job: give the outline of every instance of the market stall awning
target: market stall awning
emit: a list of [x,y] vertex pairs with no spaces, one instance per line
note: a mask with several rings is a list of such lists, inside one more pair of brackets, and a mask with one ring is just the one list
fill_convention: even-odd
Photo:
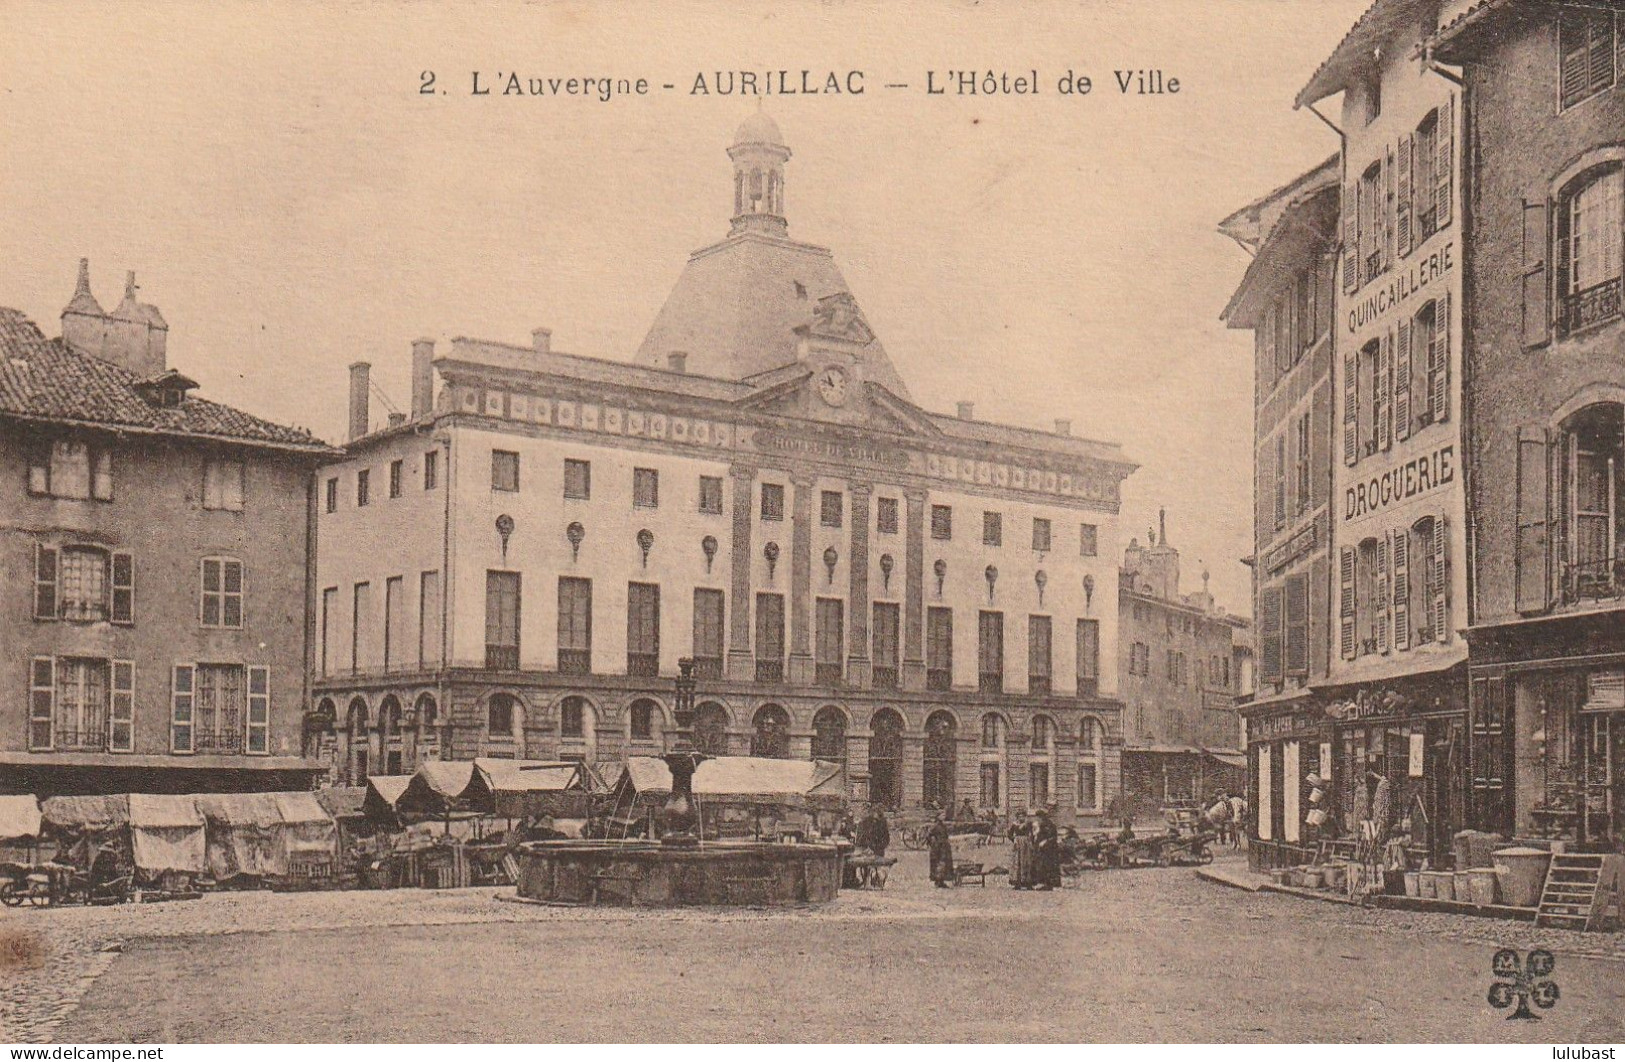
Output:
[[129,821],[129,801],[125,794],[112,795],[58,796],[46,798],[40,806],[44,826],[70,832],[89,831],[103,831],[127,826]]
[[361,786],[336,786],[316,791],[315,797],[329,816],[335,820],[360,818],[364,816],[364,806],[369,787]]
[[0,841],[20,840],[36,838],[41,831],[42,817],[38,802],[33,795],[0,796]]
[[547,815],[557,817],[585,817],[590,807],[590,792],[583,766],[578,762],[556,761],[527,761],[487,758],[478,758],[466,788],[456,798],[467,809],[510,818],[521,818],[532,815]]
[[253,827],[269,829],[281,826],[283,819],[274,794],[262,793],[245,793],[241,794],[203,794],[195,798],[198,807],[210,825],[233,827]]
[[[828,762],[748,757],[715,757],[701,762],[694,773],[693,786],[695,796],[717,802],[803,806],[812,804],[830,806],[842,804],[846,798],[842,767]],[[647,757],[629,757],[622,785],[643,796],[668,794],[671,789],[671,774],[664,761]]]
[[1238,769],[1245,769],[1247,765],[1246,754],[1237,750],[1204,748],[1203,752],[1210,758],[1227,767]]
[[411,775],[376,775],[368,778],[362,807],[366,817],[381,822],[393,822],[397,813],[397,804],[412,779]]
[[421,765],[394,804],[400,813],[418,815],[444,815],[468,809],[464,806],[464,795],[474,774],[475,767],[473,761],[431,761]]
[[205,817],[200,811],[193,796],[173,795],[130,794],[128,807],[133,859],[137,868],[154,873],[170,871],[201,874],[206,868],[206,844]]
[[131,826],[150,828],[185,828],[202,827],[206,820],[197,807],[197,797],[189,795],[129,794],[128,799],[128,821]]

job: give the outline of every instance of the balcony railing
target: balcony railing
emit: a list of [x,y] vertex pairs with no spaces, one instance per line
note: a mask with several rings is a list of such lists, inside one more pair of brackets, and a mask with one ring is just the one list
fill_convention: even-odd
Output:
[[781,683],[784,678],[784,664],[782,660],[771,660],[757,659],[756,664],[756,682]]
[[1003,676],[1002,672],[980,672],[978,676],[978,688],[981,693],[998,693],[1003,692]]
[[1561,325],[1564,333],[1571,333],[1619,316],[1621,312],[1621,278],[1616,277],[1602,283],[1564,296],[1561,308]]
[[843,680],[843,665],[839,663],[816,663],[815,668],[815,681],[817,685],[832,686],[840,685]]
[[486,645],[486,670],[519,670],[519,646]]
[[694,657],[693,677],[702,680],[718,680],[722,678],[723,672],[723,660],[719,657]]
[[233,726],[207,730],[200,726],[193,734],[193,751],[199,753],[221,753],[234,754],[243,752],[243,737],[241,732]]
[[1077,680],[1077,696],[1083,698],[1092,698],[1097,696],[1099,687],[1098,678],[1080,676]]
[[628,652],[627,672],[629,676],[645,677],[658,677],[659,669],[658,653],[651,653]]
[[1052,687],[1050,675],[1029,675],[1028,682],[1029,693],[1036,695],[1050,695]]
[[1572,605],[1595,601],[1610,601],[1625,598],[1625,561],[1615,561],[1604,558],[1564,565],[1561,592],[1563,605]]
[[54,730],[52,745],[52,750],[66,752],[105,751],[108,746],[108,738],[105,729],[93,729],[81,731],[67,730],[59,727]]
[[898,669],[894,666],[877,666],[872,669],[871,675],[873,689],[894,690],[898,688]]
[[927,669],[927,690],[940,691],[949,691],[952,687],[952,676],[951,669],[944,668],[940,669]]
[[557,656],[557,669],[560,674],[581,675],[589,674],[591,669],[590,650],[586,649],[559,649]]

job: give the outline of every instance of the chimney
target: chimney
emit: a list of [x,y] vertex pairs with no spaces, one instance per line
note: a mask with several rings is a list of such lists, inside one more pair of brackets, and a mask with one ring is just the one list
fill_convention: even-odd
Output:
[[1168,546],[1166,527],[1166,513],[1165,508],[1159,508],[1159,540],[1164,547]]
[[545,354],[550,352],[551,329],[539,327],[532,330],[533,346],[536,353]]
[[686,363],[687,353],[682,351],[671,351],[668,355],[668,367],[671,372],[682,374],[686,372]]
[[957,403],[957,414],[959,419],[969,421],[974,419],[974,403],[969,401],[961,401]]
[[353,441],[367,434],[369,426],[369,409],[370,363],[362,360],[350,364],[349,409],[349,426],[348,439]]
[[91,292],[88,258],[80,258],[75,294],[61,313],[61,333],[65,343],[76,351],[100,357],[103,352],[107,326],[104,310]]
[[1054,428],[1055,434],[1063,436],[1070,436],[1071,432],[1071,423],[1070,419],[1062,418],[1057,418],[1054,422]]
[[433,361],[435,350],[435,341],[426,337],[412,341],[412,354],[411,417],[415,420],[429,415],[433,408],[434,370]]

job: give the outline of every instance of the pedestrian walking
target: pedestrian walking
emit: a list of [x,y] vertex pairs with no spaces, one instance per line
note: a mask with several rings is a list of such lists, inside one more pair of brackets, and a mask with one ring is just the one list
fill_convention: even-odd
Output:
[[1061,886],[1059,834],[1047,810],[1040,808],[1033,836],[1036,861],[1036,888],[1040,891],[1048,891]]
[[1038,882],[1034,813],[1029,811],[1027,821],[1013,826],[1014,833],[1012,859],[1009,878],[1011,886],[1018,889],[1032,889]]
[[1243,795],[1238,793],[1230,795],[1229,800],[1232,811],[1232,848],[1240,848],[1244,832],[1244,825],[1246,821],[1249,808],[1248,802]]
[[871,807],[857,827],[855,842],[857,847],[871,851],[878,858],[883,858],[889,846],[889,827],[883,813],[877,808]]
[[938,888],[947,888],[954,880],[954,863],[950,835],[945,814],[939,814],[926,834],[930,878]]

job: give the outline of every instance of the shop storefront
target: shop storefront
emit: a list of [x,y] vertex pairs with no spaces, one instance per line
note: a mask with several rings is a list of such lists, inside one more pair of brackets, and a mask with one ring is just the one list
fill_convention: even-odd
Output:
[[1561,840],[1574,850],[1625,853],[1625,648],[1619,613],[1561,617],[1470,632],[1475,660],[1472,672],[1472,809],[1474,826],[1527,840]]
[[1466,824],[1467,719],[1465,701],[1465,667],[1458,666],[1439,673],[1340,690],[1331,697],[1327,711],[1334,721],[1331,813],[1342,836],[1354,836],[1362,820],[1375,820],[1379,835],[1404,843],[1413,866],[1425,859],[1433,868],[1450,868],[1453,862],[1452,838]]
[[1247,779],[1249,863],[1255,871],[1312,862],[1319,847],[1319,829],[1306,822],[1311,808],[1309,775],[1324,777],[1332,761],[1333,729],[1319,701],[1306,693],[1288,700],[1269,704],[1243,705],[1241,711],[1247,722]]

